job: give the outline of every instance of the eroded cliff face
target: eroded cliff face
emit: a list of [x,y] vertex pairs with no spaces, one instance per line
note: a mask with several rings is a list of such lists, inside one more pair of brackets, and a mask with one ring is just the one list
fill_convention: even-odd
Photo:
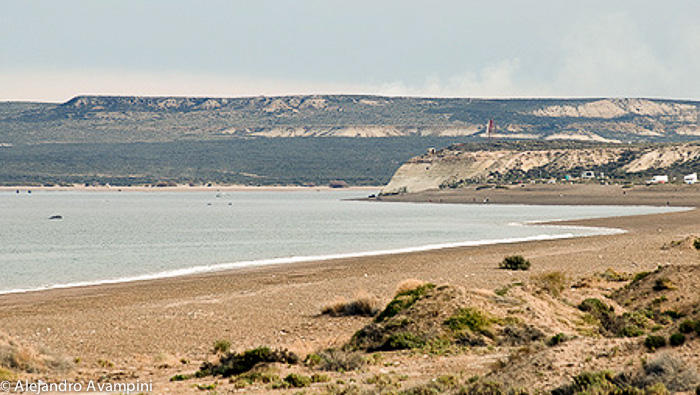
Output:
[[303,96],[229,98],[80,96],[61,104],[27,104],[0,103],[0,143],[140,141],[171,141],[181,139],[201,139],[266,137],[273,138],[318,137],[436,137],[443,136],[462,137],[461,141],[474,141],[487,137],[486,124],[494,118],[496,127],[489,136],[504,140],[558,140],[612,142],[685,142],[700,134],[698,130],[700,102],[672,100],[638,99],[497,99],[390,97],[342,95]]
[[629,174],[698,164],[700,169],[700,146],[692,143],[650,148],[635,146],[628,146],[574,149],[504,150],[483,150],[471,151],[453,147],[413,158],[399,168],[382,192],[386,194],[408,192],[419,192],[424,190],[458,186],[465,183],[483,181],[515,174],[530,174],[543,176],[560,175],[567,172],[573,172],[576,177],[579,171],[587,170],[602,171],[615,174]]

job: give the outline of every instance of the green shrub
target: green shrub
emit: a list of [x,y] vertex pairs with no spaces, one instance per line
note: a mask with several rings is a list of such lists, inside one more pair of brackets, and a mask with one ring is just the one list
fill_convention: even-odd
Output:
[[567,340],[567,336],[566,335],[562,333],[558,333],[550,338],[547,342],[547,345],[551,347],[558,345],[566,341]]
[[272,350],[267,347],[259,347],[259,348],[248,350],[242,353],[228,353],[221,357],[217,363],[205,362],[197,373],[197,377],[203,377],[209,375],[220,375],[224,377],[228,377],[249,371],[259,363],[271,363],[275,362],[291,364],[295,364],[300,361],[297,355],[286,350]]
[[445,320],[444,324],[454,331],[460,331],[467,328],[473,332],[484,332],[491,325],[491,319],[484,313],[477,309],[471,308],[461,308],[452,316]]
[[231,345],[230,341],[226,340],[217,340],[214,344],[213,349],[213,353],[217,354],[218,353],[225,353],[229,351],[231,346]]
[[501,269],[514,270],[529,270],[531,265],[530,261],[526,259],[520,255],[511,255],[513,256],[508,256],[503,259],[499,266]]
[[410,333],[406,332],[400,332],[391,335],[387,338],[385,342],[380,346],[380,351],[386,351],[421,348],[426,344],[425,339]]
[[279,377],[275,374],[270,372],[253,370],[242,374],[238,375],[235,382],[238,386],[242,388],[249,384],[257,382],[268,384],[269,383],[273,383],[281,381]]
[[330,381],[330,377],[324,374],[313,374],[311,377],[311,382],[314,383],[319,383],[328,382]]
[[686,339],[685,335],[681,333],[674,333],[669,337],[669,341],[670,345],[675,347],[684,344]]
[[685,334],[692,333],[695,329],[697,324],[695,321],[689,320],[685,320],[680,323],[679,328],[679,332]]
[[306,387],[312,383],[312,379],[310,377],[294,373],[291,373],[285,377],[284,381],[288,383],[291,387],[298,388]]
[[399,292],[380,314],[375,319],[376,322],[381,322],[396,315],[415,304],[418,300],[426,295],[429,290],[435,288],[435,284],[427,283],[413,289]]
[[647,271],[643,271],[635,274],[631,282],[631,284],[633,284],[640,281],[648,276],[652,274],[652,273]]
[[603,272],[597,275],[607,281],[616,282],[621,282],[630,280],[631,276],[629,273],[624,273],[618,272],[612,268],[608,268]]
[[182,374],[178,374],[170,378],[171,383],[172,382],[177,381],[182,381],[187,380],[191,377],[188,375]]
[[700,250],[700,238],[696,238],[693,243],[693,245],[696,250]]
[[581,302],[578,307],[580,311],[588,312],[593,317],[598,320],[604,329],[609,330],[614,324],[616,320],[614,309],[596,298],[588,298]]
[[636,311],[627,312],[618,318],[615,323],[614,333],[618,336],[625,337],[637,337],[643,335],[648,327],[653,323],[649,317],[654,315],[649,310],[634,310]]
[[652,351],[666,346],[666,341],[665,337],[657,335],[650,335],[645,339],[644,344],[646,348]]
[[661,277],[656,280],[653,289],[656,291],[670,290],[675,289],[675,286],[673,282],[667,277]]

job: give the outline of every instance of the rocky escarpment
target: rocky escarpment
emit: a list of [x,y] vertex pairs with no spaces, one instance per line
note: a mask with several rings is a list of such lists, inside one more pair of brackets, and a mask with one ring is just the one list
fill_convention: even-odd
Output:
[[453,188],[472,183],[493,181],[497,182],[520,181],[528,179],[541,179],[553,177],[564,177],[568,174],[578,177],[582,171],[591,171],[615,178],[643,177],[658,171],[679,175],[700,169],[700,144],[678,144],[657,146],[611,145],[599,147],[571,148],[539,148],[527,149],[524,145],[484,150],[468,145],[454,146],[413,158],[402,165],[382,192],[386,194],[408,192],[417,192],[430,189]]
[[634,99],[501,99],[390,97],[347,95],[311,95],[303,96],[225,98],[80,96],[61,104],[15,103],[0,103],[0,143],[71,142],[173,141],[184,138],[195,139],[266,137],[274,138],[315,137],[400,137],[450,136],[472,141],[487,137],[486,123],[494,118],[496,127],[488,135],[495,138],[513,140],[564,140],[609,142],[664,141],[688,141],[698,134],[698,102],[670,100]]

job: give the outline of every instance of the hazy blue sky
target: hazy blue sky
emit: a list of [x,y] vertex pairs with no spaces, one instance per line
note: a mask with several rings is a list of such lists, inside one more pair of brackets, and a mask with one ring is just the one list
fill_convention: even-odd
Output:
[[700,99],[700,1],[556,0],[421,1],[303,0],[190,0],[0,0],[0,100],[63,101],[80,94],[233,96],[323,93],[365,93],[372,94],[479,97],[570,96],[662,97]]

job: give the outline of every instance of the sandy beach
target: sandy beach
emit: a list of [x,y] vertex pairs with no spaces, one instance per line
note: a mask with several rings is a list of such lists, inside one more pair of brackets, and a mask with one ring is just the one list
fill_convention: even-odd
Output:
[[[33,191],[72,191],[89,192],[91,191],[100,192],[204,192],[267,191],[274,191],[278,192],[338,190],[328,186],[260,186],[238,185],[224,185],[212,184],[211,186],[201,185],[196,185],[154,186],[139,185],[133,186],[112,186],[108,185],[86,186],[82,184],[75,184],[71,186],[63,186],[59,185],[51,186],[30,186],[26,185],[10,186],[0,186],[0,192],[14,192],[18,191],[22,192]],[[341,188],[343,190],[366,191],[373,193],[380,190],[382,186],[350,186]]]
[[[135,372],[149,371],[150,377],[165,381],[175,368],[161,372],[151,366],[161,360],[203,361],[211,358],[211,345],[218,339],[229,339],[236,350],[263,345],[282,347],[304,354],[344,342],[371,319],[354,317],[327,318],[319,315],[322,306],[340,297],[351,298],[359,292],[367,292],[387,303],[395,292],[397,283],[410,277],[437,283],[491,290],[505,283],[525,279],[530,275],[559,269],[574,277],[589,275],[610,268],[629,273],[652,269],[659,265],[698,263],[698,253],[693,250],[662,250],[664,243],[700,233],[700,211],[695,209],[677,213],[568,222],[580,225],[619,228],[628,232],[618,235],[445,249],[434,251],[263,267],[158,280],[17,294],[0,295],[0,326],[10,337],[81,360],[84,366],[92,366],[99,360],[108,360],[121,370]],[[488,203],[568,205],[586,204],[665,205],[695,207],[700,201],[700,189],[694,186],[638,186],[627,190],[617,186],[579,186],[558,185],[516,187],[475,191],[471,189],[422,193],[410,196],[383,197],[382,200],[455,203]],[[521,254],[532,260],[531,272],[511,272],[498,269],[498,264],[505,255]]]

